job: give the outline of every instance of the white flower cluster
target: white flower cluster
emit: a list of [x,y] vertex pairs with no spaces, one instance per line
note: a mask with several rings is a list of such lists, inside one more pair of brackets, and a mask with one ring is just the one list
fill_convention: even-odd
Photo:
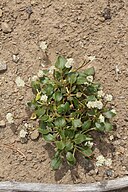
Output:
[[104,94],[103,90],[99,90],[98,93],[98,95],[97,96],[101,98],[102,97],[104,97],[105,93]]
[[90,141],[88,141],[83,145],[88,146],[91,148],[92,148],[94,143]]
[[42,95],[40,99],[42,101],[46,103],[48,98],[49,97],[45,94],[46,95]]
[[97,160],[96,165],[97,166],[101,166],[106,165],[107,166],[111,166],[112,162],[112,160],[110,158],[106,159],[105,158],[103,155],[99,155],[96,159]]
[[65,65],[66,68],[71,68],[69,67],[73,66],[74,62],[73,58],[69,58],[68,60],[67,58],[67,61]]
[[104,123],[105,119],[105,117],[101,114],[100,113],[99,119],[100,123]]
[[43,70],[39,70],[37,74],[38,77],[43,77],[44,75],[44,74]]
[[91,76],[87,76],[86,78],[88,82],[93,82],[93,76],[89,75]]
[[112,109],[111,112],[115,114],[116,114],[116,110],[114,109]]
[[111,102],[113,98],[111,94],[107,94],[105,97],[105,99],[107,102]]
[[90,101],[87,103],[87,107],[90,108],[95,108],[102,109],[103,107],[103,103],[101,101],[95,100],[97,101]]
[[49,74],[52,75],[53,75],[53,74],[55,67],[53,66],[52,65],[49,69]]

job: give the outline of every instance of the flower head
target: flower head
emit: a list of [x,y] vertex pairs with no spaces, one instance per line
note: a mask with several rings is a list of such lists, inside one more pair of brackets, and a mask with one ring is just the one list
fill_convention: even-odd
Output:
[[113,98],[111,94],[107,94],[105,97],[105,99],[106,101],[111,102]]
[[103,155],[99,155],[96,159],[97,160],[96,165],[96,166],[100,166],[104,165],[105,161],[105,159]]
[[105,117],[101,114],[100,113],[99,119],[100,123],[104,123]]
[[49,97],[45,94],[46,95],[42,95],[40,99],[42,101],[46,103],[48,98]]
[[53,66],[52,65],[49,69],[49,74],[53,75],[55,67]]
[[100,101],[95,101],[95,107],[99,109],[102,109],[103,107],[103,103]]
[[93,82],[93,76],[87,76],[86,78],[88,82]]
[[66,68],[70,68],[74,63],[74,62],[73,58],[69,58],[68,60],[67,58],[67,61],[65,65]]
[[40,77],[43,77],[44,75],[44,74],[43,70],[39,70],[37,74],[39,78]]
[[83,145],[88,146],[91,148],[92,148],[94,143],[90,141],[88,141]]
[[37,81],[38,80],[38,76],[34,75],[31,79],[31,81]]
[[98,95],[97,96],[101,98],[102,97],[104,97],[105,93],[104,94],[103,90],[99,90],[98,93]]
[[112,109],[111,112],[115,114],[116,114],[116,110],[114,109]]
[[87,107],[90,109],[91,108],[95,108],[95,102],[94,101],[90,101],[87,103]]

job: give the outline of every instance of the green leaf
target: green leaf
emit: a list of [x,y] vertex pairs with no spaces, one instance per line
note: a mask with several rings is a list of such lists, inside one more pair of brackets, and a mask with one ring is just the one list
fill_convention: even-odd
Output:
[[38,129],[39,133],[40,133],[44,135],[47,135],[49,132],[49,130],[45,129],[38,128],[40,129]]
[[76,82],[76,79],[78,75],[78,73],[72,72],[68,74],[67,79],[70,84],[72,84]]
[[92,67],[87,69],[84,71],[84,75],[85,73],[87,76],[91,76],[89,75],[93,76],[95,74],[95,70],[94,67]]
[[106,111],[108,112],[103,113],[106,118],[110,119],[114,117],[115,115],[116,114],[110,111]]
[[43,115],[45,116],[40,117],[40,120],[46,122],[48,121],[49,117],[48,115]]
[[78,76],[77,79],[76,84],[80,85],[85,83],[86,82],[87,82],[85,77],[83,76]]
[[91,126],[91,122],[92,121],[88,120],[84,122],[82,126],[83,131],[84,130],[88,130]]
[[60,80],[61,78],[62,77],[60,72],[55,70],[54,69],[54,74],[53,72],[54,77],[56,80]]
[[85,148],[79,147],[79,149],[84,156],[88,157],[92,156],[93,150],[92,152],[91,148],[87,147]]
[[66,141],[65,148],[66,151],[69,151],[73,149],[73,143],[70,142],[72,141]]
[[86,136],[83,134],[79,134],[79,133],[75,135],[74,143],[75,142],[77,144],[79,144],[85,141],[86,140]]
[[75,132],[73,129],[66,129],[65,132],[65,136],[69,138],[70,139],[74,138]]
[[56,127],[64,127],[66,125],[66,121],[64,117],[58,117],[55,121],[54,123]]
[[68,112],[70,109],[70,105],[67,101],[65,104],[62,104],[58,106],[57,111],[57,112],[61,114],[64,113]]
[[61,70],[64,69],[65,65],[67,61],[63,56],[59,56],[55,64],[55,66],[56,68]]
[[67,152],[66,157],[66,158],[68,162],[73,162],[71,163],[75,164],[76,160],[74,156],[71,152]]
[[[33,93],[35,93],[35,94],[38,93],[38,91],[40,91],[41,90],[40,83],[38,81],[33,81],[31,82],[32,91],[33,91]],[[38,90],[38,91],[37,90]]]
[[43,106],[42,108],[40,108],[35,111],[37,116],[39,117],[45,114],[46,110]]
[[59,168],[61,164],[61,160],[60,157],[56,157],[58,158],[53,158],[51,162],[51,166],[53,169],[54,170],[60,169]]
[[57,149],[62,150],[65,148],[65,143],[62,141],[56,141],[56,145]]
[[102,132],[105,131],[104,123],[97,123],[96,121],[95,125],[97,129],[98,130]]
[[75,128],[83,126],[82,125],[81,119],[75,119],[73,120],[72,121],[72,126]]
[[46,141],[50,141],[51,142],[55,140],[55,136],[51,134],[46,134],[48,135],[43,135],[43,137]]
[[58,102],[62,100],[63,97],[61,92],[57,91],[59,92],[54,93],[53,95],[53,99]]
[[97,98],[93,95],[89,96],[88,95],[86,100],[87,102],[90,101],[95,101],[96,99]]
[[77,108],[78,110],[79,103],[78,99],[74,97],[73,100],[73,101],[75,108]]
[[54,90],[54,86],[50,84],[47,84],[45,88],[46,95],[50,96],[51,95],[52,95]]
[[110,132],[108,131],[112,131],[113,126],[111,126],[113,125],[107,122],[104,123],[105,129],[105,131]]

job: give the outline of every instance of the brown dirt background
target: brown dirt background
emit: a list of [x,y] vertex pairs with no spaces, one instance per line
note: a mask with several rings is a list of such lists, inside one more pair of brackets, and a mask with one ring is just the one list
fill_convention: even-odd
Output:
[[[111,179],[128,175],[128,85],[128,0],[111,0],[110,5],[112,18],[109,20],[105,20],[102,15],[103,10],[107,5],[107,1],[101,0],[22,0],[0,0],[0,7],[3,13],[2,17],[0,17],[0,59],[7,63],[9,69],[4,73],[0,74],[0,120],[6,120],[6,113],[11,112],[15,118],[15,125],[11,126],[6,122],[6,128],[0,128],[0,181],[11,180],[31,182],[60,183],[83,183],[99,181],[106,179]],[[109,141],[109,137],[101,143],[102,152],[107,157],[111,157],[113,161],[112,167],[108,168],[113,171],[111,177],[106,177],[105,171],[109,169],[106,167],[99,168],[99,173],[97,174],[94,166],[86,160],[80,159],[76,167],[71,168],[64,164],[62,168],[55,172],[50,169],[50,158],[53,153],[53,149],[44,143],[41,138],[36,142],[29,140],[27,144],[22,144],[18,141],[17,136],[13,132],[21,127],[26,123],[31,123],[26,108],[25,103],[32,98],[32,94],[31,89],[26,86],[23,88],[18,88],[15,82],[16,76],[21,76],[27,85],[30,85],[30,78],[42,68],[41,65],[45,60],[45,55],[39,47],[40,41],[46,41],[48,45],[48,55],[53,64],[58,54],[74,58],[76,65],[80,64],[83,60],[85,55],[92,56],[96,55],[96,59],[92,64],[96,70],[96,77],[103,85],[106,91],[113,94],[114,98],[113,105],[116,109],[118,113],[115,119],[116,129],[113,133],[114,137],[114,141]],[[2,31],[1,22],[7,22],[12,29],[12,32],[6,34]],[[26,155],[26,159],[20,154],[7,147],[6,144],[12,145],[15,140],[14,146]],[[18,63],[12,62],[12,54],[18,54],[20,59]],[[25,8],[31,6],[33,12],[29,18]],[[118,65],[120,72],[118,82],[116,79],[115,69]]]

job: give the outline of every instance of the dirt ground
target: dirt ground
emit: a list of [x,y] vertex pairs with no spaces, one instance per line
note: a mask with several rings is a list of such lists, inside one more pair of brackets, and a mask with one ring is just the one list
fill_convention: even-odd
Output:
[[[17,181],[55,183],[86,183],[121,177],[128,175],[128,83],[128,0],[110,0],[110,7],[105,0],[0,0],[0,63],[7,63],[7,71],[0,73],[0,119],[6,122],[6,128],[0,127],[0,181]],[[53,149],[40,138],[37,142],[30,139],[24,145],[20,142],[17,134],[20,129],[28,124],[31,131],[35,125],[29,119],[29,115],[26,109],[26,104],[32,97],[32,92],[30,87],[30,80],[33,75],[37,75],[38,70],[44,68],[41,66],[50,67],[49,60],[53,63],[58,55],[63,55],[68,58],[73,57],[77,66],[84,60],[84,55],[97,57],[92,63],[96,70],[96,79],[103,84],[105,91],[113,95],[114,99],[112,105],[117,109],[117,115],[114,121],[116,125],[113,135],[114,136],[111,140],[109,135],[103,139],[99,149],[95,148],[96,154],[102,153],[104,156],[112,159],[112,165],[109,167],[104,166],[100,167],[96,167],[95,160],[90,161],[78,157],[79,161],[76,166],[71,168],[65,163],[59,171],[52,171],[50,165],[51,158],[53,154]],[[43,52],[40,48],[41,41],[45,41],[48,46],[48,51],[49,61]],[[18,75],[24,80],[26,85],[23,87],[17,87],[15,80]],[[14,117],[14,124],[10,126],[6,119],[7,113],[12,113]],[[13,55],[18,59],[16,60]]]

